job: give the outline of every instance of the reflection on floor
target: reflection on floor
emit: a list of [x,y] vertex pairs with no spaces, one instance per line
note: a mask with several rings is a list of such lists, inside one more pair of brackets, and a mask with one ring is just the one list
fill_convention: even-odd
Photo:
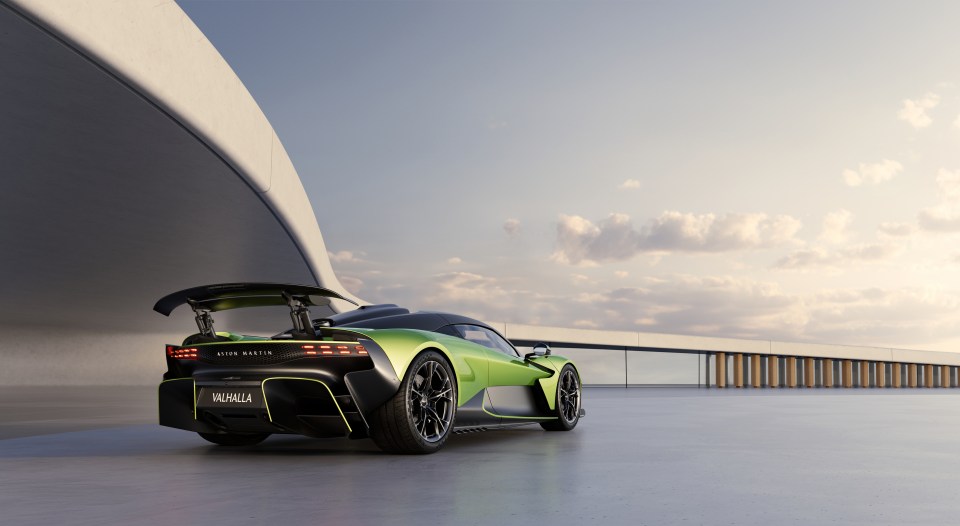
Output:
[[755,392],[684,389],[588,389],[583,396],[588,415],[572,433],[548,433],[535,426],[452,437],[443,452],[425,457],[382,455],[369,441],[327,440],[275,436],[255,448],[229,449],[211,446],[189,433],[155,426],[155,388],[43,388],[0,390],[0,524],[132,524],[136,523],[233,524],[424,524],[724,524],[952,522],[960,510],[954,491],[960,484],[960,460],[955,453],[955,437],[960,433],[960,399],[950,391],[847,391]]

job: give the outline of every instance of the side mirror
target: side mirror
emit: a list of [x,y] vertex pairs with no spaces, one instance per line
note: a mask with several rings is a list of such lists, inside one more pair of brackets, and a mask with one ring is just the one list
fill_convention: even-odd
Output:
[[548,356],[551,355],[551,350],[549,346],[545,343],[537,343],[532,347],[532,352],[525,355],[525,360],[529,360],[536,357]]

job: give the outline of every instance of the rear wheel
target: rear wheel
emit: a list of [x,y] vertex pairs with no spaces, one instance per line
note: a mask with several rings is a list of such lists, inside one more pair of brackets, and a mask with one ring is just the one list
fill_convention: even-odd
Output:
[[435,351],[428,351],[418,356],[410,365],[399,390],[392,398],[374,412],[370,438],[383,450],[391,453],[414,454],[432,453],[440,449],[451,433],[456,411],[457,387],[453,370],[443,355]]
[[581,408],[581,388],[578,375],[573,366],[568,363],[562,368],[558,382],[556,400],[556,413],[557,419],[540,423],[541,427],[549,431],[569,431],[576,427],[579,420]]
[[266,439],[271,434],[267,433],[247,434],[225,433],[206,433],[200,432],[199,435],[206,440],[212,443],[223,446],[249,446],[257,444]]

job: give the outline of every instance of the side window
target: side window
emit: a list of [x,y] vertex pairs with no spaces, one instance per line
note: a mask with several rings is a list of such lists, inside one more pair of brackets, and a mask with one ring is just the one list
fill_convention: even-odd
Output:
[[451,325],[447,325],[436,330],[436,332],[443,334],[460,338],[464,338],[463,337],[459,330],[455,326]]
[[496,333],[486,328],[472,325],[455,325],[461,337],[467,340],[515,358],[519,356],[514,348],[505,340]]

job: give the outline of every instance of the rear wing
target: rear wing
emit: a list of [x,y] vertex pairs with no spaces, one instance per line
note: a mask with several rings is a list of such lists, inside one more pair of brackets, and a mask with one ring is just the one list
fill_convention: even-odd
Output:
[[201,334],[214,338],[213,321],[208,313],[239,308],[286,305],[290,307],[295,331],[303,333],[313,333],[313,328],[307,306],[328,306],[331,299],[340,299],[356,305],[356,303],[331,290],[312,286],[269,283],[230,283],[201,286],[183,290],[163,297],[154,306],[154,310],[168,317],[178,306],[189,304],[195,313],[197,324]]
[[356,305],[354,301],[350,300],[335,292],[324,288],[300,285],[265,283],[230,283],[195,287],[170,294],[160,299],[152,309],[168,317],[176,307],[189,303],[194,310],[200,309],[212,312],[241,308],[263,306],[289,305],[289,299],[294,299],[306,306],[328,306],[331,298],[343,300]]

